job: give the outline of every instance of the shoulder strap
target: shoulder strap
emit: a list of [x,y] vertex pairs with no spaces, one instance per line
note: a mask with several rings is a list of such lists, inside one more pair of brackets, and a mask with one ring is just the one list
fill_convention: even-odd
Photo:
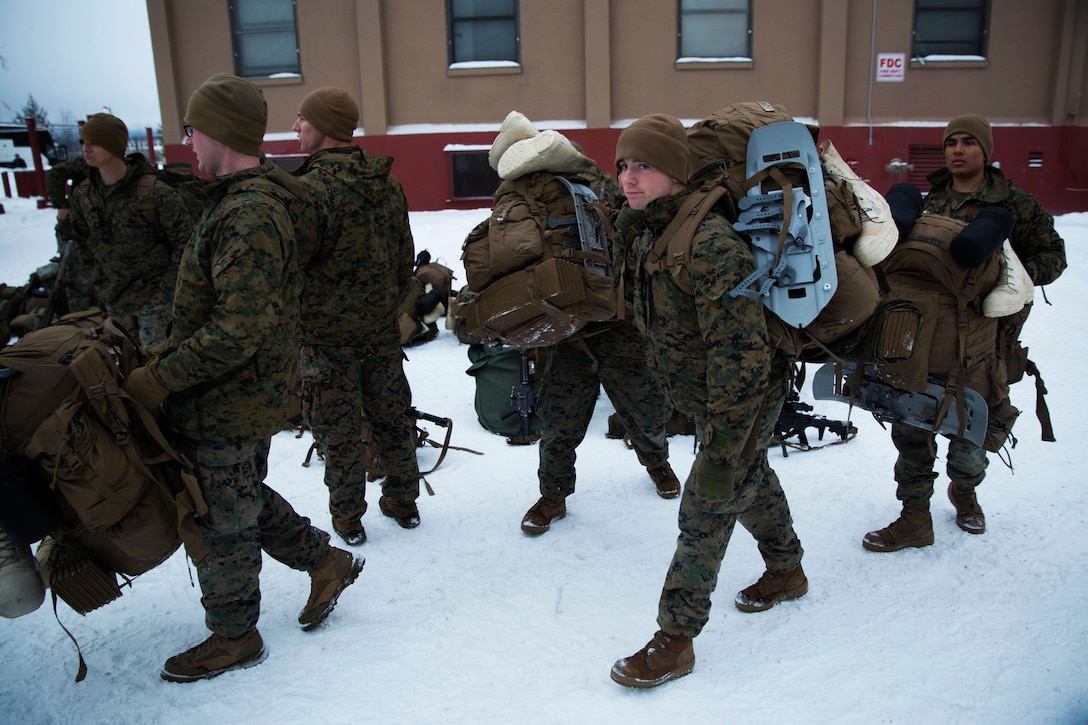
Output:
[[136,205],[140,210],[149,224],[155,226],[158,222],[158,216],[154,198],[153,188],[156,178],[156,174],[152,173],[147,173],[140,177],[137,181]]
[[[663,271],[689,264],[691,256],[691,245],[696,231],[709,212],[727,192],[726,186],[720,184],[716,184],[708,190],[701,190],[691,193],[682,204],[676,215],[659,237],[645,263],[644,268],[650,275]],[[674,272],[673,277],[686,293],[692,294],[694,290],[688,284],[682,283]]]

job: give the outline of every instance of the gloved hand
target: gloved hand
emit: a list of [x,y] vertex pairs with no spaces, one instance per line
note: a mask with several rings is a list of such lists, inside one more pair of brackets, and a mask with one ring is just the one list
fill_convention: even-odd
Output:
[[734,496],[734,480],[735,472],[732,467],[713,462],[704,449],[699,452],[693,469],[692,478],[696,494],[707,501],[718,502],[731,500]]
[[170,392],[162,381],[157,371],[157,364],[153,362],[148,365],[134,369],[127,378],[122,387],[127,394],[152,412],[163,402]]

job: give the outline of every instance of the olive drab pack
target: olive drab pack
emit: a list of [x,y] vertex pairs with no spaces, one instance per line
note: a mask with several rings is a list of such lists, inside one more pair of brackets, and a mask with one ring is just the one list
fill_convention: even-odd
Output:
[[542,170],[504,181],[495,193],[491,216],[472,230],[464,242],[462,257],[470,292],[458,306],[458,314],[465,319],[468,334],[484,342],[500,342],[520,349],[552,346],[578,332],[588,323],[615,320],[618,299],[612,283],[610,249],[611,228],[608,222],[608,211],[589,186],[595,181],[590,174],[553,172]]
[[894,245],[898,235],[885,200],[852,172],[829,141],[816,146],[814,130],[794,121],[785,107],[760,101],[727,106],[696,123],[688,131],[690,192],[672,224],[661,235],[646,265],[650,273],[669,273],[682,289],[692,291],[686,264],[691,257],[691,243],[701,221],[715,208],[750,240],[757,270],[729,295],[763,299],[767,313],[768,331],[775,347],[804,360],[895,361],[910,358],[913,337],[921,320],[917,310],[903,300],[883,300],[875,273],[871,269]]
[[[150,412],[126,394],[121,387],[125,375],[142,362],[137,345],[109,319],[95,327],[66,322],[31,332],[0,352],[0,449],[33,462],[59,513],[60,525],[49,532],[50,551],[68,563],[51,569],[70,573],[88,570],[72,562],[87,561],[111,580],[117,575],[135,576],[152,569],[174,553],[182,543],[196,562],[204,557],[195,517],[207,510],[189,463],[169,443]],[[54,592],[82,613],[92,603],[108,603],[87,594],[80,581],[51,583]],[[64,591],[76,592],[69,601]]]

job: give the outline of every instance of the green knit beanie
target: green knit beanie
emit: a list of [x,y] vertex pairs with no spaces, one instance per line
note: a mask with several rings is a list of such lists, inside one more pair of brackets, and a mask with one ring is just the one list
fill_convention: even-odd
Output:
[[622,159],[633,158],[650,165],[677,180],[686,183],[687,179],[688,152],[685,128],[676,117],[665,114],[652,114],[638,119],[622,132],[617,143],[615,159],[617,163]]
[[359,117],[359,111],[356,103],[346,91],[335,87],[322,87],[308,94],[302,101],[298,110],[299,116],[307,121],[321,133],[340,141],[351,142]]
[[105,113],[98,113],[91,116],[80,128],[79,138],[81,142],[90,142],[102,148],[118,158],[124,158],[128,144],[129,136],[126,124],[120,119],[115,116]]
[[234,75],[219,73],[208,78],[191,96],[184,119],[185,123],[229,147],[246,155],[259,156],[267,123],[267,104],[260,90],[252,83]]

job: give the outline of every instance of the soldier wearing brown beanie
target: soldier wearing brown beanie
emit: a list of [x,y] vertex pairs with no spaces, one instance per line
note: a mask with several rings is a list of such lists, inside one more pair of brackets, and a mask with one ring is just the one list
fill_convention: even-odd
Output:
[[174,287],[180,258],[192,228],[192,219],[177,191],[155,177],[156,168],[138,152],[127,156],[128,128],[120,118],[103,112],[92,115],[80,128],[81,153],[88,175],[75,186],[68,201],[68,212],[57,224],[58,237],[75,241],[75,274],[65,273],[79,282],[66,287],[87,293],[90,286],[97,305],[128,328],[137,338],[145,351],[165,339],[171,316]]
[[301,215],[311,202],[303,185],[269,161],[258,158],[268,110],[262,95],[253,84],[235,76],[215,74],[192,94],[185,116],[187,138],[203,170],[216,176],[207,183],[207,198],[212,199],[185,250],[179,271],[172,332],[159,356],[131,373],[124,390],[151,410],[157,409],[178,436],[178,448],[189,457],[208,511],[200,517],[203,556],[195,561],[210,638],[166,661],[160,677],[172,682],[189,682],[260,663],[267,654],[257,627],[261,598],[259,582],[263,549],[274,559],[311,576],[310,596],[297,620],[308,631],[325,621],[343,590],[357,578],[364,561],[329,545],[329,534],[315,527],[264,481],[271,437],[283,427],[298,359],[298,271],[295,231],[315,223]]
[[622,133],[617,144],[616,163],[620,185],[629,201],[617,221],[619,248],[615,255],[631,314],[646,343],[647,358],[677,411],[694,416],[700,450],[684,486],[678,519],[679,537],[659,600],[656,634],[641,651],[615,662],[610,677],[625,687],[651,688],[692,672],[695,662],[693,641],[709,622],[710,601],[729,540],[738,521],[757,541],[766,569],[758,581],[736,594],[735,607],[744,612],[762,612],[782,601],[799,598],[809,590],[801,564],[803,553],[782,487],[766,456],[789,383],[790,361],[770,345],[761,301],[727,294],[744,283],[756,266],[748,244],[717,209],[710,211],[693,234],[689,267],[692,292],[685,291],[668,271],[647,262],[689,195],[685,183],[688,156],[685,130],[678,119],[662,114],[642,117]]
[[[943,132],[945,167],[926,176],[932,187],[924,202],[923,211],[971,223],[995,212],[994,206],[1012,215],[1013,225],[1007,241],[1037,287],[1057,280],[1067,265],[1063,239],[1055,231],[1053,218],[1030,193],[1016,187],[993,162],[994,142],[990,120],[978,114],[964,114],[950,119]],[[934,531],[930,506],[935,487],[936,434],[900,423],[891,424],[891,437],[898,454],[894,470],[897,499],[902,502],[902,513],[896,521],[864,535],[863,546],[871,551],[890,552],[933,545]],[[949,481],[946,493],[955,511],[956,524],[967,533],[979,535],[986,531],[986,519],[975,492],[984,478],[988,462],[986,449],[953,437],[947,442],[946,465]],[[1015,360],[1011,369],[1022,371],[1027,352],[1017,339],[1032,307],[1029,301],[1020,311],[998,319],[996,358],[1001,366]],[[1018,413],[1008,398],[990,409],[989,425],[996,430],[1011,426]],[[1017,281],[1015,292],[1023,295],[1023,285]],[[1005,274],[1016,264],[1010,261],[1004,265]]]
[[409,225],[405,194],[391,171],[392,158],[372,155],[350,142],[358,121],[358,105],[342,88],[322,87],[303,98],[293,128],[304,151],[314,152],[294,174],[306,182],[319,208],[319,225],[314,246],[300,250],[300,265],[306,280],[300,302],[304,409],[314,436],[326,452],[325,482],[329,490],[329,509],[334,530],[348,545],[360,545],[367,539],[362,519],[366,509],[367,450],[359,429],[365,414],[385,472],[378,503],[380,511],[406,530],[418,526],[419,469],[407,411],[411,404],[411,391],[404,371],[396,311],[413,283],[414,242]]

